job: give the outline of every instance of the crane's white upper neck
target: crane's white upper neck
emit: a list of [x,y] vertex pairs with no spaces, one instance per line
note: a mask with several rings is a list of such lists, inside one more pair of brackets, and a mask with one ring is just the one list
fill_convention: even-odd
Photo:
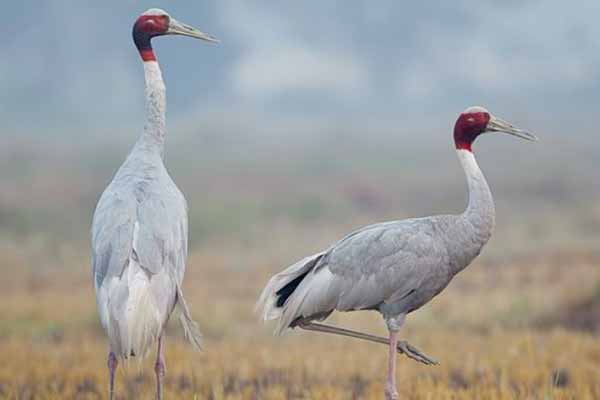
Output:
[[143,64],[145,76],[146,110],[147,118],[143,133],[138,142],[142,146],[152,151],[158,151],[162,157],[166,130],[166,88],[164,83],[159,65],[157,61],[145,61]]
[[482,236],[487,236],[486,240],[489,239],[495,224],[495,208],[493,198],[490,189],[482,172],[478,165],[474,155],[471,151],[464,149],[457,149],[457,155],[464,170],[468,184],[469,194],[468,205],[463,215]]

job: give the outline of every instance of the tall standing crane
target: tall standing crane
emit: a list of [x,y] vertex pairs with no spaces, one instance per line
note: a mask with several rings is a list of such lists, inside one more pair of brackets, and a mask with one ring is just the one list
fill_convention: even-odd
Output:
[[162,398],[162,381],[165,371],[165,363],[162,349],[164,328],[173,310],[178,307],[186,336],[195,347],[199,347],[201,337],[197,325],[192,319],[181,289],[187,257],[188,224],[186,200],[169,175],[163,161],[165,130],[166,92],[160,68],[151,45],[151,38],[164,35],[182,35],[216,43],[214,38],[176,20],[160,9],[149,9],[136,20],[133,29],[133,39],[142,59],[145,77],[147,119],[144,130],[126,159],[100,198],[94,214],[92,226],[92,264],[97,306],[101,322],[109,337],[110,349],[108,357],[109,379],[109,399],[113,398],[115,373],[119,359],[144,356],[156,341],[158,345],[155,367],[157,400]]
[[[479,135],[488,132],[503,132],[528,140],[538,140],[533,134],[519,129],[494,116],[482,107],[470,107],[458,116],[454,129],[454,138],[457,155],[466,175],[469,193],[468,207],[461,215],[442,215],[380,223],[368,226],[351,233],[324,251],[305,258],[272,277],[266,286],[258,302],[264,320],[277,320],[276,334],[280,334],[288,328],[298,327],[307,330],[353,337],[389,345],[389,358],[387,380],[385,387],[386,399],[398,399],[396,384],[396,351],[425,364],[435,364],[435,361],[405,341],[399,341],[397,335],[407,314],[420,308],[443,290],[455,275],[470,264],[490,238],[495,224],[495,208],[490,190],[472,152],[472,144]],[[314,322],[323,320],[334,311],[376,310],[384,317],[389,333],[389,339]]]

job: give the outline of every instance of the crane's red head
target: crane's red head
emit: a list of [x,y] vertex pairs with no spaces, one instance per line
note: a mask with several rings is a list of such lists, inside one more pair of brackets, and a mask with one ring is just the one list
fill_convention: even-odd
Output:
[[156,59],[151,44],[151,39],[157,36],[168,34],[171,17],[164,11],[160,9],[149,9],[140,16],[135,22],[132,33],[135,44],[141,56],[144,61],[155,61]]
[[155,37],[170,34],[188,36],[215,43],[218,42],[215,38],[187,25],[181,23],[169,16],[169,14],[163,10],[154,8],[146,11],[135,22],[132,33],[134,42],[144,62],[145,61],[157,61],[151,45],[151,39]]
[[486,132],[491,115],[484,107],[470,107],[460,114],[455,124],[454,131],[454,135],[455,145],[457,149],[462,149],[471,151],[471,145],[480,134]]
[[456,149],[472,151],[472,144],[480,134],[488,132],[502,132],[528,140],[536,141],[537,137],[531,133],[515,127],[509,123],[493,115],[483,107],[475,106],[467,109],[460,114],[455,124],[454,131],[454,137]]

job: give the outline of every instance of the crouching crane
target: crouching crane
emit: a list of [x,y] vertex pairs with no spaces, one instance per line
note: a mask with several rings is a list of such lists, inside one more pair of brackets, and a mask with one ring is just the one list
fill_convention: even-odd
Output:
[[[470,107],[458,116],[454,129],[455,148],[468,181],[469,199],[467,209],[461,215],[443,215],[374,224],[355,231],[333,245],[327,250],[305,258],[272,277],[266,286],[258,302],[264,320],[277,320],[276,334],[281,333],[288,328],[298,327],[306,330],[347,336],[389,345],[389,360],[385,394],[387,399],[397,399],[396,377],[396,352],[403,353],[410,358],[425,364],[438,363],[405,341],[399,341],[397,336],[407,314],[419,309],[444,289],[455,275],[470,264],[490,238],[495,224],[495,208],[490,190],[472,152],[472,143],[481,134],[489,132],[503,132],[528,140],[538,140],[533,134],[521,130],[494,116],[482,107]],[[377,310],[384,317],[389,333],[389,339],[313,322],[323,320],[335,311]]]
[[162,380],[166,369],[162,350],[163,330],[173,310],[178,307],[186,336],[195,347],[200,347],[200,333],[189,312],[181,288],[187,257],[188,223],[186,201],[166,170],[163,161],[165,134],[165,88],[160,69],[151,45],[151,38],[164,35],[182,35],[216,43],[214,38],[176,20],[160,9],[150,9],[139,17],[133,26],[133,39],[142,59],[145,75],[147,120],[143,132],[112,181],[102,194],[94,214],[92,226],[92,264],[97,306],[101,322],[109,337],[110,349],[108,358],[109,378],[109,399],[113,398],[115,373],[119,359],[145,356],[154,343],[158,343],[155,371],[157,380],[156,399],[162,398]]

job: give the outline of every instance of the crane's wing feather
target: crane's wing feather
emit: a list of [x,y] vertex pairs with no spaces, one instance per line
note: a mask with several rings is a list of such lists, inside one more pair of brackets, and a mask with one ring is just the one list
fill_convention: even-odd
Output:
[[[185,269],[188,248],[187,241],[188,228],[187,207],[184,197],[169,179],[166,184],[162,181],[144,182],[135,186],[124,187],[113,181],[102,195],[95,212],[92,227],[92,262],[98,309],[103,326],[107,328],[116,348],[123,347],[130,335],[122,329],[138,326],[135,321],[126,320],[126,304],[142,304],[137,299],[151,299],[152,307],[136,311],[144,323],[153,319],[145,318],[143,312],[152,313],[158,324],[148,329],[161,329],[175,306],[180,310],[180,321],[184,327],[185,335],[196,348],[200,347],[201,337],[197,324],[193,320],[184,299],[181,286]],[[146,276],[142,287],[135,277],[135,271],[144,271]],[[140,344],[136,348],[136,352],[145,347]],[[145,331],[140,337],[148,338]],[[129,356],[129,349],[123,352]]]
[[107,276],[120,276],[131,257],[135,258],[143,269],[152,275],[164,270],[173,278],[176,283],[181,284],[183,277],[187,255],[187,210],[183,196],[137,196],[133,193],[129,194],[122,192],[107,190],[100,199],[95,213],[92,228],[92,264],[97,288]]
[[121,195],[107,189],[99,201],[93,217],[92,232],[92,264],[95,281],[96,289],[100,287],[107,276],[120,276],[127,265],[131,255],[134,223],[136,219],[135,202],[128,196]]
[[346,311],[364,309],[378,309],[386,314],[388,308],[390,314],[407,313],[427,302],[447,284],[451,278],[449,271],[447,250],[436,238],[435,219],[432,217],[383,223],[368,226],[352,233],[335,244],[322,256],[289,297],[282,306],[278,328],[278,333],[299,319],[324,318],[334,310]]
[[133,251],[137,256],[142,267],[152,274],[156,274],[165,269],[178,285],[182,282],[187,255],[187,210],[184,202],[174,197],[163,197],[153,196],[145,199],[139,205],[137,211],[137,227],[134,231]]
[[430,286],[445,285],[450,278],[448,266],[448,257],[447,250],[436,237],[435,222],[434,218],[420,218],[373,225],[347,237],[336,244],[325,261],[335,280],[334,285],[339,287],[339,297],[336,309],[344,310],[376,307],[383,303],[392,304],[403,301],[407,306],[414,305],[430,294]]
[[169,190],[162,190],[161,195],[147,196],[139,205],[137,214],[138,223],[134,229],[133,252],[138,258],[140,266],[151,274],[159,274],[165,271],[170,278],[170,282],[163,282],[162,288],[158,286],[152,287],[157,298],[171,297],[168,300],[168,314],[172,310],[171,306],[176,306],[180,313],[180,321],[184,329],[186,337],[197,350],[201,346],[201,335],[197,323],[193,320],[185,300],[181,286],[185,271],[188,248],[188,228],[187,205],[183,196],[169,178],[169,184],[158,186]]

